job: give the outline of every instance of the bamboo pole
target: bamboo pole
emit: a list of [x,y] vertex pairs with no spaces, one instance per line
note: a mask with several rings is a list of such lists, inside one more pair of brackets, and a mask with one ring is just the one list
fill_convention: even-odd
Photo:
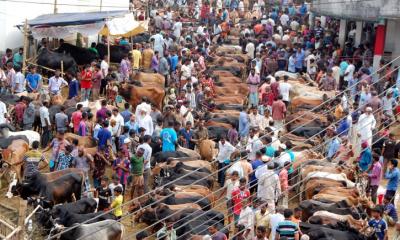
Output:
[[27,53],[28,37],[28,28],[27,19],[25,19],[24,28],[23,32],[24,36],[23,52],[23,56],[22,69],[23,74],[25,74],[26,65]]
[[64,65],[62,60],[61,63],[61,76],[64,76]]
[[18,227],[21,227],[21,229],[18,235],[19,235],[19,238],[17,239],[24,239],[25,235],[25,221],[27,206],[27,201],[25,200],[20,199],[19,207],[18,220]]
[[107,61],[108,59],[108,64],[112,63],[110,61],[110,37],[109,30],[108,28],[107,41],[107,53],[108,57]]

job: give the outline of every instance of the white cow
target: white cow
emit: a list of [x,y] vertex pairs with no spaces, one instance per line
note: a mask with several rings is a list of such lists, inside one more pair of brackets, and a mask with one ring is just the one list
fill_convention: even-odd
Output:
[[31,130],[27,130],[15,132],[10,131],[8,128],[3,128],[2,131],[3,137],[6,138],[10,136],[22,136],[20,135],[26,136],[29,142],[29,146],[31,147],[33,142],[36,141],[40,142],[41,138],[40,134],[37,132]]
[[326,172],[316,171],[317,172],[312,172],[308,173],[305,179],[304,178],[304,182],[306,182],[311,179],[314,178],[323,178],[337,181],[344,182],[346,183],[346,187],[353,188],[355,187],[355,183],[347,179],[347,177],[345,173],[340,173],[338,174]]

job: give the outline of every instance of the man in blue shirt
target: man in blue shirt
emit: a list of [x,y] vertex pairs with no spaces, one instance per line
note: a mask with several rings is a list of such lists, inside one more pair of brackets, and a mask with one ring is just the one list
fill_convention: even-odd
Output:
[[37,92],[40,84],[39,84],[42,78],[40,74],[36,73],[36,66],[30,66],[29,68],[29,72],[26,77],[27,85],[27,90],[29,93],[33,92]]
[[108,120],[107,122],[106,120],[103,125],[103,128],[99,130],[97,137],[98,137],[98,147],[103,149],[108,146],[111,145],[111,140],[112,136],[110,131],[108,130],[109,124]]
[[248,115],[245,110],[244,107],[242,107],[242,111],[240,112],[239,119],[239,135],[240,137],[242,142],[245,142],[248,135],[249,134],[250,124]]
[[23,48],[20,48],[18,52],[14,54],[13,61],[13,62],[14,67],[18,67],[17,66],[21,68],[22,68],[23,56]]
[[160,134],[162,142],[162,151],[164,152],[171,151],[175,151],[176,147],[177,139],[177,135],[174,129],[173,130],[174,122],[170,121],[169,123],[168,121],[168,127],[163,129]]
[[128,122],[130,119],[132,115],[132,113],[129,109],[130,105],[127,101],[124,105],[125,110],[120,113],[124,120],[124,123]]
[[388,227],[386,221],[382,219],[382,215],[381,217],[382,210],[380,206],[377,206],[371,210],[373,219],[368,222],[368,225],[374,229],[376,238],[379,240],[384,240],[388,239],[387,236],[387,231]]
[[78,96],[79,92],[79,83],[75,77],[75,73],[71,72],[68,71],[66,74],[67,79],[71,80],[70,81],[69,86],[68,99],[71,99],[77,96]]
[[343,115],[347,117],[343,118],[339,123],[339,127],[338,125],[337,131],[338,135],[342,137],[343,136],[347,136],[348,134],[348,133],[350,126],[349,122],[347,118],[348,113],[345,110],[343,114]]
[[359,162],[358,165],[361,171],[364,172],[368,170],[370,165],[371,165],[372,161],[372,154],[371,150],[368,146],[368,142],[364,141],[361,145],[362,146],[362,150],[361,154],[359,158]]
[[303,71],[303,64],[305,56],[304,52],[300,45],[297,47],[297,51],[295,57],[295,63],[296,73],[302,73]]
[[385,179],[388,179],[385,197],[390,197],[392,203],[393,201],[394,203],[394,197],[396,193],[398,186],[399,179],[400,175],[400,172],[398,168],[397,169],[398,163],[399,162],[395,159],[391,159],[388,163],[388,168],[384,176]]
[[336,134],[335,130],[331,127],[327,129],[327,136],[331,139],[327,147],[327,158],[330,162],[333,159],[339,149],[340,145],[340,141]]
[[251,162],[252,168],[253,170],[250,176],[250,181],[249,183],[250,187],[250,191],[251,193],[255,193],[257,189],[257,179],[255,176],[255,172],[257,168],[263,165],[264,165],[264,163],[261,159],[262,157],[262,153],[259,151],[257,151],[255,156],[256,158],[252,161]]

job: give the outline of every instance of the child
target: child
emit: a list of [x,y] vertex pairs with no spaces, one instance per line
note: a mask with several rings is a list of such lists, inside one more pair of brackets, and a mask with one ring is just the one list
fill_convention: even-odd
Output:
[[390,196],[385,196],[384,201],[383,199],[384,207],[384,217],[385,221],[390,225],[388,226],[394,226],[395,224],[398,220],[397,212],[395,207],[393,203],[391,203],[392,197]]
[[108,187],[108,182],[109,180],[107,176],[103,176],[101,179],[101,186],[97,188],[96,187],[96,192],[95,197],[99,199],[98,206],[98,211],[103,211],[108,208],[109,208],[110,201],[111,191]]
[[114,81],[110,81],[107,85],[106,88],[106,96],[109,101],[110,106],[111,105],[115,105],[115,100],[118,93],[118,88],[115,83]]
[[117,174],[113,174],[112,179],[112,183],[109,184],[109,188],[111,192],[111,200],[112,202],[115,198],[115,193],[114,191],[116,187],[121,187],[125,192],[125,186],[123,186],[120,182],[120,178]]
[[113,213],[118,220],[121,219],[122,215],[122,208],[123,198],[122,191],[122,187],[118,186],[114,189],[115,197],[115,198],[112,203],[110,207],[114,209],[114,211]]
[[[131,169],[130,162],[125,156],[124,152],[122,151],[118,151],[118,158],[113,162],[112,167],[116,174],[115,174],[118,179],[117,183],[123,184],[122,185],[124,192],[127,182],[128,177],[130,173],[130,167]],[[113,175],[113,179],[114,181],[114,177]]]
[[317,72],[317,66],[315,62],[315,59],[311,58],[310,61],[310,65],[308,70],[308,74],[309,74],[311,79],[314,80],[315,80],[315,79]]
[[386,221],[382,219],[381,212],[381,207],[377,206],[376,207],[372,209],[372,215],[373,219],[368,222],[368,226],[373,227],[373,228],[375,232],[375,236],[376,236],[378,240],[386,240],[388,239],[387,232],[388,227]]
[[233,207],[232,196],[232,192],[235,188],[239,187],[239,175],[237,171],[233,171],[229,179],[226,180],[223,190],[219,198],[222,198],[223,194],[227,193],[226,194],[227,207],[228,215],[228,221],[229,225],[232,221],[233,215]]

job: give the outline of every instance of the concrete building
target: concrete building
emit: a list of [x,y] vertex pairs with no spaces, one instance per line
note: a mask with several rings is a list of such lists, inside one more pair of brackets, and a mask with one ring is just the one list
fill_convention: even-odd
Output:
[[[383,55],[391,55],[392,59],[400,56],[400,0],[312,0],[310,9],[313,14],[321,16],[328,16],[340,19],[339,43],[343,45],[347,38],[348,32],[352,30],[352,34],[355,34],[355,45],[362,43],[363,29],[366,23],[371,23],[375,25],[374,54],[374,67],[378,66],[379,62]],[[355,21],[355,29],[348,29],[348,21]],[[396,61],[395,64],[399,65],[400,61]]]
[[14,49],[23,46],[23,35],[19,29],[14,26],[21,24],[27,19],[32,19],[43,14],[51,14],[57,11],[58,13],[79,12],[102,11],[129,10],[129,0],[41,0],[37,1],[33,0],[12,0],[8,1],[0,1],[0,40],[0,52],[4,52],[6,48],[10,48]]

